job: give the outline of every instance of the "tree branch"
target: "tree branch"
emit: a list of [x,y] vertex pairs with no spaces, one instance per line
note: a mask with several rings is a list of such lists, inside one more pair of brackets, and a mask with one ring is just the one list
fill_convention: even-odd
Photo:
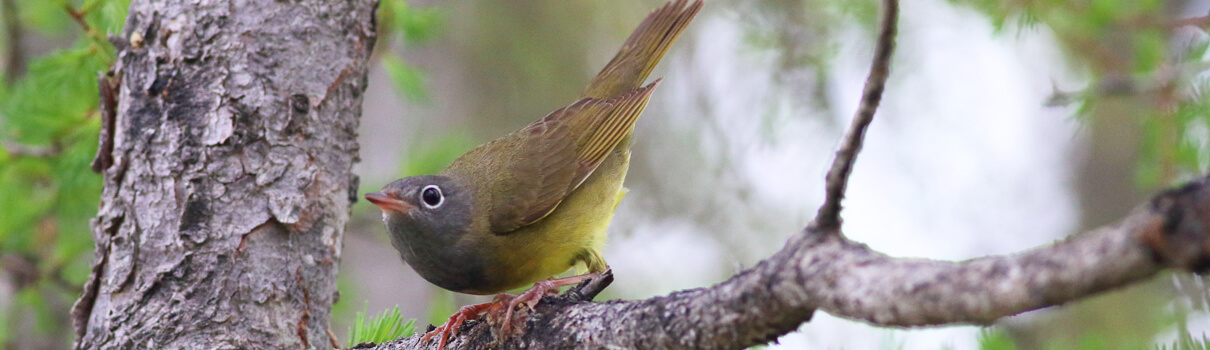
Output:
[[[809,228],[791,238],[784,248],[771,257],[717,285],[644,300],[592,303],[575,301],[563,296],[544,299],[529,317],[526,333],[494,345],[491,326],[481,323],[470,325],[448,347],[469,349],[504,348],[554,349],[582,347],[605,348],[731,349],[767,343],[809,321],[816,308],[846,319],[861,320],[878,326],[911,327],[957,324],[989,324],[1002,317],[1064,303],[1148,279],[1166,267],[1203,272],[1210,266],[1210,178],[1204,178],[1181,188],[1161,193],[1116,224],[1074,236],[1054,244],[1019,253],[952,262],[889,257],[843,237]],[[436,343],[418,344],[418,336],[382,344],[374,349],[413,349],[431,347]]]
[[894,49],[894,40],[896,33],[898,9],[897,0],[884,0],[880,31],[870,71],[865,84],[863,95],[850,127],[826,177],[826,197],[815,218],[814,225],[824,232],[835,232],[839,230],[841,221],[840,217],[841,205],[847,183],[857,156],[861,149],[865,133],[877,109],[889,75],[890,63]]
[[1173,29],[1181,27],[1190,26],[1205,29],[1210,25],[1210,15],[1203,15],[1205,16],[1200,16],[1185,18],[1174,20],[1168,23],[1168,28]]
[[56,156],[61,153],[62,149],[58,144],[54,144],[47,146],[38,146],[22,144],[14,141],[4,140],[0,140],[0,147],[2,147],[10,154],[18,156],[41,158],[46,158]]
[[2,11],[6,37],[5,59],[3,68],[5,83],[11,84],[23,75],[26,69],[26,65],[22,43],[23,39],[23,30],[19,20],[19,10],[13,0],[0,0],[0,11]]
[[[678,292],[644,300],[593,303],[579,300],[575,291],[544,299],[528,317],[524,333],[498,341],[492,332],[500,327],[483,322],[468,323],[448,347],[470,349],[658,348],[663,349],[733,349],[768,343],[808,322],[816,310],[880,326],[911,327],[957,324],[989,324],[1002,317],[1060,304],[1144,280],[1169,267],[1201,272],[1210,267],[1210,177],[1160,194],[1116,224],[1070,237],[1064,241],[1018,253],[953,262],[890,257],[844,237],[840,231],[839,210],[847,179],[885,85],[893,43],[896,1],[887,0],[879,43],[860,107],[827,178],[827,198],[814,223],[790,239],[785,246],[771,257],[717,285]],[[365,348],[384,349],[435,348],[437,342],[419,343],[419,335]]]

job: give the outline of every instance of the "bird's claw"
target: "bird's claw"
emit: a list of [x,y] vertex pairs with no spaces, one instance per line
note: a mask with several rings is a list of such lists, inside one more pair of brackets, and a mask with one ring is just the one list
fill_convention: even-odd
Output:
[[478,318],[480,314],[493,308],[500,306],[498,302],[485,303],[465,306],[461,308],[448,319],[446,323],[430,331],[420,338],[420,342],[425,343],[435,336],[439,336],[438,350],[443,349],[450,337],[457,335],[458,331],[467,320]]
[[508,335],[513,323],[513,313],[518,305],[525,305],[531,312],[544,296],[557,294],[562,287],[578,284],[583,281],[601,275],[598,273],[589,273],[586,274],[562,278],[545,280],[536,282],[533,287],[518,295],[512,296],[501,294],[497,299],[505,298],[509,299],[505,315],[505,320],[501,328],[501,335]]
[[423,344],[434,337],[439,337],[438,350],[443,349],[449,338],[457,335],[458,331],[466,320],[476,319],[482,314],[487,313],[490,320],[494,321],[499,313],[501,307],[506,307],[499,337],[503,338],[511,335],[510,331],[514,328],[520,329],[522,324],[514,327],[513,313],[518,306],[523,305],[531,311],[545,296],[557,294],[560,288],[571,285],[575,285],[585,280],[597,277],[600,273],[592,273],[582,275],[539,281],[532,287],[519,295],[499,294],[492,302],[465,306],[451,316],[446,323],[423,335],[420,340]]

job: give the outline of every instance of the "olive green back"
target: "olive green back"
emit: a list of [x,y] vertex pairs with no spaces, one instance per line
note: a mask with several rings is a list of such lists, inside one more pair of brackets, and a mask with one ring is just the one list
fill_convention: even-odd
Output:
[[616,55],[586,88],[582,99],[526,126],[522,129],[473,149],[453,162],[442,174],[459,179],[475,192],[475,210],[486,210],[487,220],[472,230],[483,229],[499,234],[505,234],[540,220],[552,211],[594,171],[617,171],[617,169],[597,169],[619,147],[629,148],[629,138],[635,122],[645,107],[658,81],[644,87],[640,87],[655,66],[701,8],[700,0],[686,6],[686,0],[676,0],[654,11],[638,26]]

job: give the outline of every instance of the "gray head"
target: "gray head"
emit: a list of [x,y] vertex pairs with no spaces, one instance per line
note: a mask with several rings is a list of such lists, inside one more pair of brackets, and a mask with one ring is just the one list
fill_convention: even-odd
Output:
[[388,228],[392,244],[400,253],[401,257],[421,275],[431,282],[447,289],[458,291],[477,287],[473,284],[482,283],[482,260],[463,237],[470,232],[472,222],[473,194],[470,190],[457,184],[452,178],[436,175],[424,175],[399,179],[385,186],[380,193],[368,193],[364,198],[382,209],[384,221]]
[[380,193],[370,193],[365,196],[367,200],[382,209],[384,220],[391,232],[393,242],[397,239],[407,239],[403,243],[409,245],[422,245],[426,242],[439,243],[451,243],[467,232],[471,223],[472,200],[471,193],[455,183],[450,177],[435,175],[423,175],[399,179],[385,186]]
[[397,180],[388,184],[378,193],[367,193],[365,198],[383,210],[384,216],[397,217],[408,216],[415,220],[452,215],[461,207],[469,209],[469,195],[449,177],[437,175],[423,175],[409,177]]

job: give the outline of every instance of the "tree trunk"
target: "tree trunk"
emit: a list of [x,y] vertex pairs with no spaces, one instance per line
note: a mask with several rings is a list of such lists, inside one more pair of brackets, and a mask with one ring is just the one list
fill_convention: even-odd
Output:
[[136,1],[131,2],[123,39],[119,39],[115,79],[120,85],[112,134],[112,163],[104,170],[105,188],[93,230],[96,246],[94,271],[73,311],[79,349],[122,348],[329,348],[329,312],[337,297],[335,281],[343,234],[359,179],[350,172],[359,150],[355,137],[366,83],[367,61],[375,42],[375,0],[238,1],[200,0]]

